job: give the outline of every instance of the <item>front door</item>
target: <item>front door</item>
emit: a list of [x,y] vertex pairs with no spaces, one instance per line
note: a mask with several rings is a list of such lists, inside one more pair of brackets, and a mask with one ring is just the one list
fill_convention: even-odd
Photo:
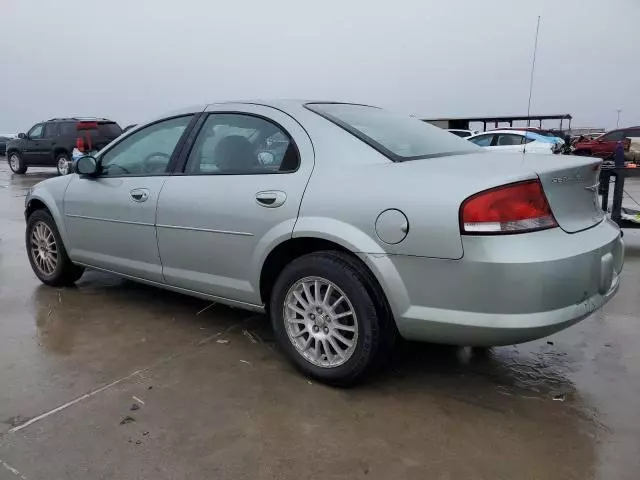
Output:
[[229,105],[210,112],[192,146],[182,175],[174,175],[167,180],[159,199],[157,225],[159,246],[166,283],[179,287],[254,305],[260,303],[259,280],[259,265],[275,243],[291,237],[304,190],[313,166],[313,149],[307,133],[289,116],[278,110],[267,107],[246,105]]
[[156,230],[156,210],[159,194],[167,178],[169,162],[192,117],[188,115],[173,118],[152,124],[127,137],[99,156],[100,174],[96,177],[74,176],[67,189],[64,200],[65,221],[69,240],[68,247],[70,258],[74,261],[135,277],[159,282],[163,282],[162,269],[157,247]]
[[34,164],[36,165],[40,163],[40,145],[39,143],[43,137],[44,131],[44,124],[35,124],[28,132],[23,141],[22,153],[23,159],[27,164]]

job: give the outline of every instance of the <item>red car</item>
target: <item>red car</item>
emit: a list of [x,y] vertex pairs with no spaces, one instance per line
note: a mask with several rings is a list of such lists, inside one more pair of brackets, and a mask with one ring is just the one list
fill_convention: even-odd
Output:
[[604,134],[594,139],[581,141],[575,144],[574,149],[574,154],[579,155],[594,156],[606,159],[612,156],[615,150],[616,145],[618,141],[623,141],[624,149],[629,151],[630,142],[630,138],[640,141],[640,127],[631,127],[627,128],[614,130]]

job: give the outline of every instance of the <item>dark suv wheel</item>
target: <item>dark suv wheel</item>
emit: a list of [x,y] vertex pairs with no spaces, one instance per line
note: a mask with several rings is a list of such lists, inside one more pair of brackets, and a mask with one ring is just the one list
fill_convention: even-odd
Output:
[[10,168],[13,172],[18,174],[22,174],[26,173],[28,167],[25,165],[24,161],[19,153],[14,151],[9,153],[8,159],[8,163]]
[[71,173],[71,169],[72,161],[67,153],[61,153],[56,156],[56,164],[58,175],[66,175]]
[[47,210],[37,210],[28,217],[25,237],[28,257],[32,268],[37,277],[45,284],[53,286],[63,286],[72,284],[82,276],[85,269],[72,263],[68,256],[54,220]]
[[393,340],[394,328],[388,328],[393,321],[382,306],[384,302],[361,265],[348,255],[339,252],[325,251],[306,255],[298,258],[285,267],[273,288],[270,305],[270,312],[276,339],[286,354],[299,369],[309,376],[330,384],[346,386],[354,383],[361,379],[388,350],[383,347]]

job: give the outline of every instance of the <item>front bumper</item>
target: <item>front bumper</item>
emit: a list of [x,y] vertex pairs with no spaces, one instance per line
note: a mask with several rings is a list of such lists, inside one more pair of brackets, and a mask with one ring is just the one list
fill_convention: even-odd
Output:
[[624,258],[624,247],[619,228],[606,219],[598,225],[583,232],[568,234],[560,229],[553,229],[521,235],[499,236],[468,236],[463,238],[464,258],[457,260],[436,259],[420,257],[367,255],[363,257],[375,273],[389,300],[400,334],[407,339],[460,345],[485,346],[520,343],[543,337],[563,329],[587,317],[613,297],[617,291]]

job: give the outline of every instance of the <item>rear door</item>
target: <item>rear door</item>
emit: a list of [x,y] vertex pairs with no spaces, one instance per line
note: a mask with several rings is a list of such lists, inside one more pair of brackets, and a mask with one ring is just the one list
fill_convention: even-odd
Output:
[[52,122],[47,122],[44,127],[43,138],[37,142],[37,150],[40,163],[47,164],[55,164],[55,159],[53,154],[59,135],[58,123]]
[[119,273],[156,282],[163,282],[162,269],[158,252],[155,223],[158,197],[163,185],[168,177],[169,164],[179,143],[187,131],[194,115],[183,115],[150,124],[112,146],[109,150],[102,152],[98,160],[101,166],[101,173],[95,178],[75,175],[65,192],[64,205],[65,219],[69,241],[68,250],[72,260]]
[[238,302],[256,305],[260,303],[259,280],[260,268],[264,259],[273,246],[292,235],[303,193],[313,167],[314,158],[312,145],[306,133],[294,119],[281,111],[266,106],[229,104],[210,109],[184,160],[182,171],[167,180],[158,203],[157,231],[164,276],[168,284]]

